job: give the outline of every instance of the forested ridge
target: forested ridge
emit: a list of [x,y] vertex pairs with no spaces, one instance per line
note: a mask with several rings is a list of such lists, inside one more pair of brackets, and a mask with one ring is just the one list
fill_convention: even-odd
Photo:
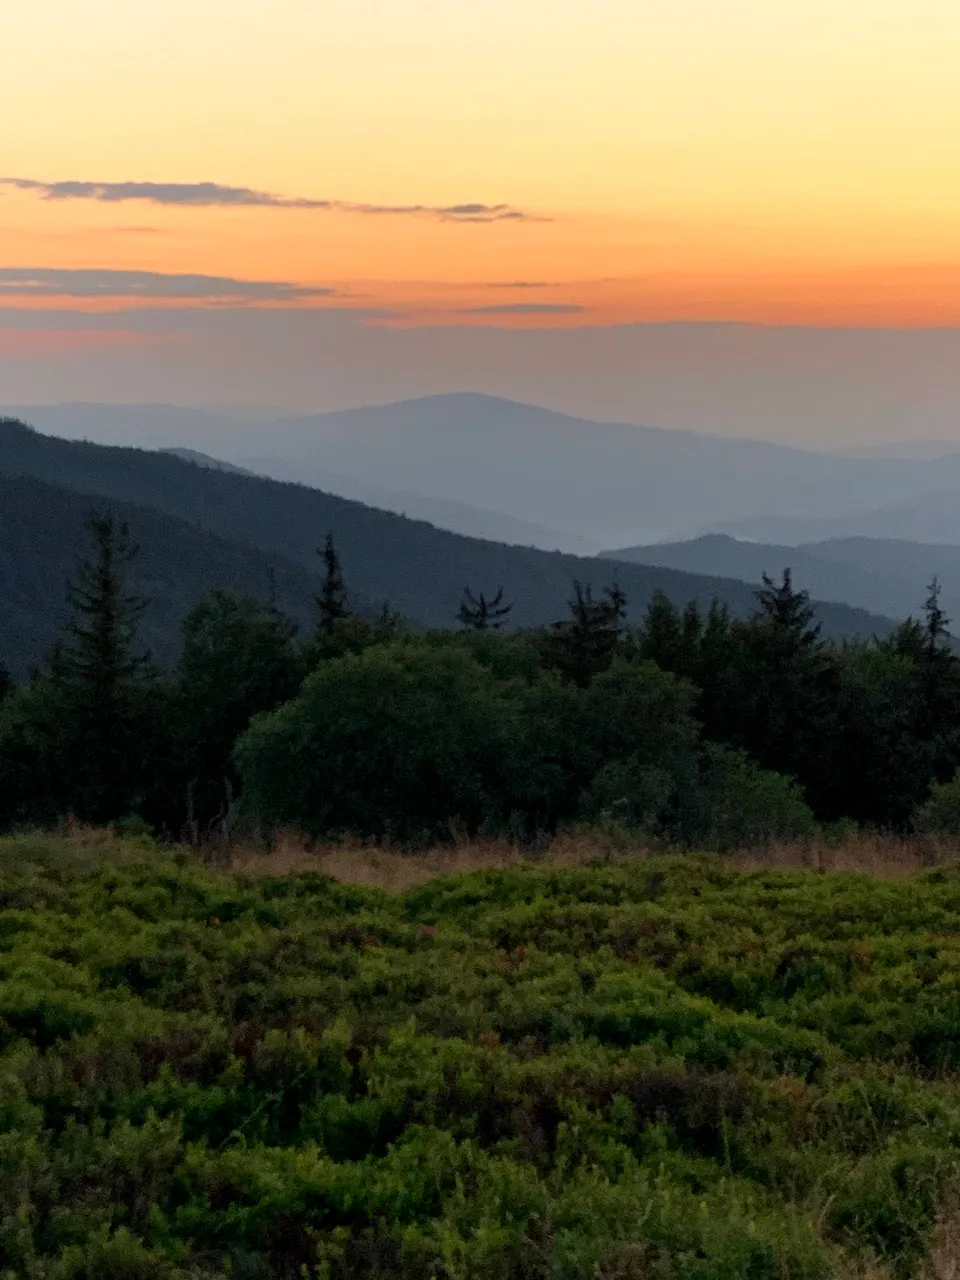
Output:
[[261,833],[289,826],[316,838],[351,834],[410,846],[458,835],[503,836],[532,845],[580,823],[610,823],[665,844],[724,849],[810,835],[816,825],[854,823],[905,834],[922,826],[959,827],[960,668],[934,581],[921,619],[905,621],[888,636],[840,643],[824,638],[807,594],[795,588],[788,570],[756,591],[752,616],[737,620],[723,603],[677,605],[655,592],[639,624],[630,623],[624,583],[573,583],[564,613],[546,627],[508,629],[515,606],[502,589],[462,588],[445,629],[414,627],[385,601],[377,611],[355,600],[332,534],[315,551],[311,618],[303,626],[285,613],[276,592],[264,600],[220,589],[206,594],[185,616],[176,665],[161,668],[143,646],[140,627],[150,605],[135,571],[142,554],[116,511],[87,517],[90,551],[70,585],[66,627],[23,682],[4,675],[0,714],[0,825],[52,825],[69,815],[94,824],[136,821],[171,840],[223,838],[240,822]]
[[[183,615],[205,590],[221,586],[267,599],[266,579],[270,566],[285,584],[283,608],[305,621],[311,602],[301,573],[313,573],[317,541],[330,529],[349,568],[355,603],[365,600],[377,607],[386,600],[413,623],[443,627],[451,624],[464,583],[501,584],[514,607],[511,619],[516,626],[545,626],[561,614],[573,579],[598,580],[618,574],[627,594],[631,619],[638,621],[657,588],[679,605],[696,598],[704,609],[716,595],[738,617],[748,616],[754,604],[751,588],[743,583],[639,565],[604,568],[592,560],[470,538],[309,488],[200,466],[169,454],[62,440],[9,421],[0,423],[0,477],[7,477],[0,514],[0,608],[6,608],[6,581],[19,576],[33,533],[50,509],[48,532],[34,542],[34,551],[47,544],[51,554],[30,576],[34,635],[23,624],[10,640],[0,633],[0,661],[21,670],[48,643],[63,621],[63,564],[76,555],[77,494],[83,495],[85,507],[114,505],[122,513],[143,550],[142,567],[167,579],[170,607],[155,611],[151,647],[165,659],[176,655]],[[892,625],[889,619],[831,603],[818,610],[826,634],[845,637],[885,634]],[[28,477],[64,492],[25,489],[19,499],[12,495],[19,480]],[[213,554],[210,534],[233,547]],[[160,516],[180,522],[175,529],[162,523]],[[189,544],[187,526],[196,531],[194,546]],[[226,556],[233,566],[216,562]]]

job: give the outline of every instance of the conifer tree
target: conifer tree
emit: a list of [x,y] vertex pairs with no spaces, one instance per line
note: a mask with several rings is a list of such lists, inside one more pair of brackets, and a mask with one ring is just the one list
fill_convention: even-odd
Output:
[[640,657],[653,661],[663,670],[679,673],[683,666],[683,629],[680,611],[663,590],[658,588],[654,592],[647,607],[641,628],[638,633],[638,649]]
[[928,654],[932,655],[949,649],[950,633],[949,629],[950,621],[940,603],[942,587],[936,574],[927,589],[929,594],[924,606],[924,622],[923,627],[925,644]]
[[751,620],[733,623],[727,647],[726,660],[709,678],[704,670],[700,678],[705,692],[699,706],[708,731],[727,744],[746,750],[763,767],[798,779],[814,802],[832,783],[833,765],[828,750],[835,719],[837,665],[834,651],[822,641],[807,591],[795,590],[789,568],[778,583],[764,573],[761,588],[756,591],[757,609]]
[[790,567],[783,570],[782,583],[776,584],[765,572],[762,576],[763,587],[755,592],[759,607],[758,616],[769,620],[804,646],[813,646],[818,640],[821,628],[820,624],[813,624],[814,614],[808,591],[794,591]]
[[605,588],[600,599],[594,597],[592,587],[575,580],[573,596],[568,600],[569,618],[554,623],[550,633],[547,662],[584,689],[594,676],[607,669],[623,633],[628,598],[617,582]]
[[924,618],[918,629],[922,646],[918,664],[923,708],[919,724],[920,735],[934,744],[938,781],[944,781],[950,777],[960,761],[960,662],[951,645],[950,621],[940,603],[941,584],[935,575],[928,587],[929,594],[924,606]]
[[75,580],[67,590],[72,613],[63,642],[56,648],[50,677],[62,691],[65,734],[72,744],[73,772],[77,778],[77,806],[82,816],[96,823],[124,816],[136,800],[131,788],[138,754],[143,752],[136,733],[138,694],[152,673],[148,656],[136,647],[136,630],[146,602],[127,591],[123,576],[139,550],[131,543],[127,526],[112,515],[93,511],[84,524],[94,543],[92,555],[81,563]]
[[488,601],[483,591],[475,598],[469,587],[465,587],[458,614],[458,620],[463,627],[477,631],[496,630],[502,629],[509,614],[513,608],[512,604],[503,605],[504,591],[502,585],[492,600]]
[[315,598],[319,614],[317,629],[319,636],[329,636],[336,628],[338,623],[351,615],[347,605],[348,593],[339,557],[332,534],[327,533],[324,548],[317,550],[324,564],[324,576],[320,592]]
[[125,591],[123,572],[140,550],[130,542],[128,526],[111,515],[93,511],[84,525],[94,542],[94,555],[81,563],[75,581],[68,586],[68,597],[72,612],[59,657],[64,676],[99,692],[106,699],[127,680],[143,673],[148,665],[148,656],[134,651],[137,625],[146,601]]

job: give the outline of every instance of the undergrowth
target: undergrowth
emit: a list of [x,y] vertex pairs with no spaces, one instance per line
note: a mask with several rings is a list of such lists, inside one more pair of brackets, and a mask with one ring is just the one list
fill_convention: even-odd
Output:
[[78,842],[26,836],[0,841],[0,1258],[5,1275],[38,1280],[194,1277],[502,1280],[661,1277],[672,1280],[803,1280],[852,1274],[931,1275],[960,1162],[960,871],[941,867],[894,881],[802,870],[742,872],[717,859],[682,857],[562,867],[547,862],[438,878],[395,895],[311,873],[271,876],[215,871],[139,839]]

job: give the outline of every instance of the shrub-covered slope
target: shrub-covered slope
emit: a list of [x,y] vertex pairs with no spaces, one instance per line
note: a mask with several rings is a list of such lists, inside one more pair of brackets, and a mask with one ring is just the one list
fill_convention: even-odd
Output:
[[690,859],[568,870],[546,867],[439,880],[397,898],[308,875],[273,879],[217,877],[144,846],[85,852],[27,836],[0,844],[0,1259],[8,1274],[29,1277],[551,1277],[755,1278],[836,1276],[867,1250],[908,1276],[927,1250],[938,1205],[958,1168],[960,1101],[951,1076],[960,1065],[960,875],[937,871],[895,884],[803,873],[741,875],[714,861]]

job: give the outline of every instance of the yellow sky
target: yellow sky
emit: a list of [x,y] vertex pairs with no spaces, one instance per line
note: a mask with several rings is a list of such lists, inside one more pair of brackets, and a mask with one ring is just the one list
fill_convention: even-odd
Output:
[[140,201],[44,200],[36,191],[0,191],[0,266],[200,273],[335,287],[350,305],[394,305],[415,321],[490,322],[489,305],[527,305],[532,290],[498,290],[492,303],[489,285],[520,280],[540,283],[537,300],[582,311],[502,313],[503,322],[568,324],[642,318],[713,318],[921,324],[960,322],[960,0],[83,0],[34,0],[0,6],[5,108],[0,137],[0,176],[56,181],[216,183],[298,197],[383,206],[501,204],[531,216],[524,220],[455,224],[432,215],[267,208],[177,208]]

